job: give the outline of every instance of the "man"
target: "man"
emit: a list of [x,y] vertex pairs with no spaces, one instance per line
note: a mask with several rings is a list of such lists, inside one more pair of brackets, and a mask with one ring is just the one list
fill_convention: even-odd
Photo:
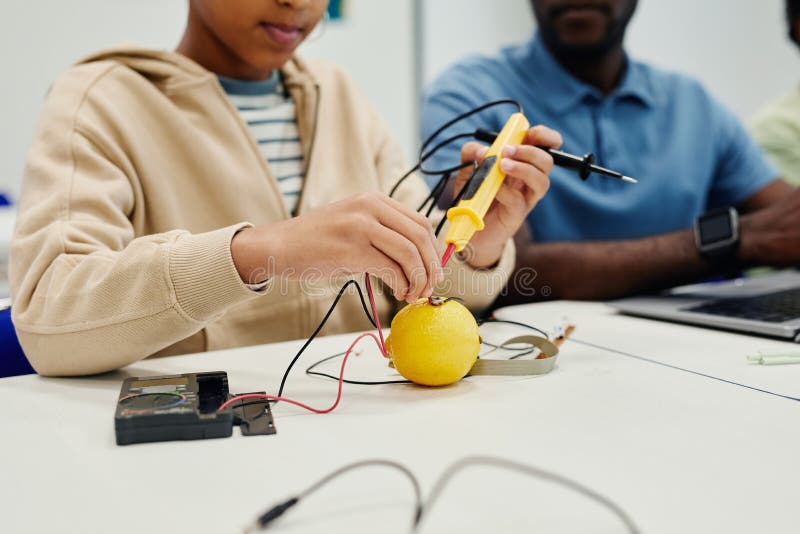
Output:
[[[564,150],[577,153],[594,152],[600,164],[639,179],[636,185],[593,175],[584,183],[574,173],[557,167],[551,172],[551,190],[517,236],[518,266],[505,303],[544,297],[574,299],[605,299],[695,280],[754,264],[797,265],[800,254],[800,194],[778,177],[738,121],[693,80],[631,60],[622,48],[625,30],[635,10],[636,0],[531,0],[540,31],[528,43],[503,50],[498,57],[468,59],[446,71],[430,88],[423,106],[422,119],[425,136],[453,116],[490,100],[512,97],[521,102],[530,121],[551,124],[563,134]],[[713,256],[699,252],[691,229],[697,217],[710,209],[734,205],[740,211],[740,239]],[[495,108],[474,118],[471,124],[458,124],[459,131],[479,127],[499,130],[513,109]],[[456,148],[443,151],[430,166],[440,169],[458,161]]]
[[[795,87],[789,92],[760,111],[754,120],[752,127],[753,136],[766,152],[770,160],[778,167],[785,178],[795,184],[800,184],[800,88]],[[786,14],[789,38],[800,47],[800,0],[786,0]]]

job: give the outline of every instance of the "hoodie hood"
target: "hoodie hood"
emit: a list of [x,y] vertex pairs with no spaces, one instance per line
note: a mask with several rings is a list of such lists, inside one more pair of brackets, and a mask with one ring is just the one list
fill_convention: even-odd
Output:
[[[166,90],[179,88],[207,82],[211,79],[216,79],[216,75],[191,59],[177,52],[129,46],[121,46],[101,51],[90,55],[77,62],[78,65],[96,62],[110,61],[124,65]],[[284,82],[287,86],[302,85],[315,82],[305,61],[295,56],[286,63],[280,70],[283,74]]]

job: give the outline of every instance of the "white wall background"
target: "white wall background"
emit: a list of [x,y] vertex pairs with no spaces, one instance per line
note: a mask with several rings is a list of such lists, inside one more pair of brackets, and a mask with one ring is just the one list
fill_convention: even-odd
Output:
[[[528,0],[347,0],[345,21],[331,23],[319,39],[302,45],[304,55],[337,61],[349,71],[389,122],[409,155],[416,143],[417,68],[421,70],[423,81],[428,81],[445,66],[469,53],[492,53],[502,45],[526,40],[534,28]],[[76,59],[97,49],[125,42],[170,49],[177,44],[184,21],[187,0],[0,0],[0,61],[3,77],[0,87],[0,191],[17,192],[24,159],[43,98],[51,81]],[[760,105],[800,81],[800,56],[786,39],[782,17],[783,0],[642,0],[629,32],[628,46],[635,56],[669,68],[679,69],[701,78],[712,91],[742,117],[748,117]],[[416,40],[414,6],[419,5],[424,23]],[[415,47],[419,47],[422,65],[417,65]]]
[[[701,79],[712,92],[742,118],[746,119],[762,104],[800,82],[800,53],[786,37],[783,15],[784,0],[641,0],[628,32],[626,45],[632,56],[666,68],[683,71]],[[429,82],[446,66],[467,54],[492,54],[502,46],[520,42],[529,38],[535,26],[529,0],[423,0],[424,81]]]
[[703,81],[713,93],[743,119],[747,119],[766,102],[789,90],[800,82],[800,52],[787,37],[784,16],[784,0],[640,0],[639,9],[631,24],[628,45],[634,56],[664,67],[688,73]]
[[329,60],[343,67],[356,81],[372,103],[379,109],[401,143],[408,159],[417,144],[417,84],[415,79],[414,4],[413,0],[345,0],[345,18],[327,23],[318,38],[311,38],[300,46],[300,53],[305,57]]
[[103,48],[127,42],[157,48],[171,48],[178,44],[184,22],[186,6],[183,0],[0,0],[2,19],[0,23],[0,62],[3,77],[0,88],[0,190],[17,193],[26,151],[31,141],[41,105],[51,82],[71,64],[83,56]]
[[[423,81],[428,84],[444,69],[464,56],[473,54],[492,55],[501,47],[521,42],[529,38],[534,27],[532,12],[528,0],[422,0],[422,43]],[[456,4],[459,9],[452,9]]]

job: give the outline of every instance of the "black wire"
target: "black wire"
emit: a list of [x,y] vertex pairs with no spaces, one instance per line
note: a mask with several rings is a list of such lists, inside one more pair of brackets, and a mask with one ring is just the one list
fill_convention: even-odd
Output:
[[293,358],[283,375],[278,392],[277,396],[282,396],[286,381],[292,368],[303,353],[323,328],[329,318],[347,289],[351,285],[355,285],[359,294],[364,311],[373,327],[376,327],[375,322],[368,310],[360,285],[355,279],[351,279],[343,285],[334,301],[317,327]]
[[444,169],[438,169],[434,170],[424,169],[421,165],[417,168],[424,174],[431,175],[436,175],[448,173],[453,173],[459,171],[464,168],[471,166],[477,166],[475,161],[467,161],[455,166]]
[[[412,171],[410,171],[400,180],[403,180],[414,171],[417,170],[424,174],[433,175],[454,173],[468,166],[468,162],[449,168],[432,170],[424,168],[423,163],[436,152],[451,142],[458,139],[466,137],[475,137],[477,132],[461,133],[453,136],[441,142],[426,152],[426,150],[436,137],[453,125],[469,117],[492,107],[508,104],[516,106],[520,114],[523,110],[522,106],[517,100],[505,98],[492,101],[472,109],[457,116],[447,122],[435,130],[422,144],[420,148],[420,160]],[[440,222],[437,228],[436,235],[438,235],[445,222],[446,216]],[[457,204],[463,194],[451,203],[451,207]],[[462,194],[466,189],[466,183],[462,191]]]
[[[341,353],[334,354],[316,362],[310,366],[305,371],[306,375],[327,378],[334,380],[339,381],[340,377],[331,374],[318,371],[314,371],[315,368],[331,360],[344,356],[345,352],[339,352]],[[342,382],[347,384],[362,385],[375,385],[398,384],[411,384],[412,382],[408,380],[365,381],[342,379]]]
[[[549,340],[549,336],[548,333],[532,325],[525,323],[515,321],[498,319],[492,317],[478,321],[479,326],[489,323],[493,323],[508,324],[527,328],[536,332],[542,335]],[[511,360],[520,358],[530,354],[536,351],[537,347],[523,347],[517,348],[491,344],[490,342],[483,341],[483,343],[496,349],[501,349],[512,351],[523,351],[518,354],[513,355],[507,358]]]
[[493,323],[506,324],[518,326],[530,329],[539,333],[549,340],[550,338],[548,334],[544,331],[532,325],[526,323],[510,320],[499,319],[492,317],[484,319],[478,321],[479,326],[489,323]]
[[414,531],[419,530],[422,521],[428,514],[450,480],[460,471],[472,465],[483,465],[505,469],[530,476],[534,478],[548,481],[570,489],[602,505],[614,513],[626,527],[631,534],[639,534],[640,531],[626,511],[609,498],[590,488],[578,482],[556,473],[504,458],[488,456],[475,456],[461,459],[447,468],[437,480],[427,499],[421,508],[414,525]]
[[436,230],[435,231],[435,236],[438,237],[442,229],[447,220],[447,216],[445,215],[444,215],[437,226]]
[[[400,177],[389,192],[389,197],[393,197],[399,187],[415,170],[428,175],[449,175],[471,165],[477,170],[478,166],[477,162],[465,162],[459,165],[445,169],[430,170],[423,167],[423,163],[432,156],[440,149],[456,140],[468,137],[476,137],[477,131],[456,134],[438,143],[431,149],[427,150],[435,138],[451,126],[469,117],[492,107],[508,104],[516,106],[519,112],[523,111],[521,104],[515,100],[506,98],[492,101],[472,109],[453,118],[441,126],[429,136],[422,144],[419,151],[419,159],[417,164]],[[450,176],[440,179],[436,186],[417,211],[421,211],[431,198],[435,199],[425,216],[429,216],[445,189],[445,185]],[[475,171],[451,203],[450,207],[456,206],[467,190],[468,186],[475,175]],[[447,220],[445,214],[436,227],[435,234],[437,238]]]
[[314,483],[298,494],[272,507],[262,514],[249,526],[245,532],[252,532],[263,529],[301,501],[319,490],[343,474],[359,468],[380,466],[394,469],[402,473],[411,483],[415,497],[414,513],[412,523],[412,531],[418,531],[445,488],[455,475],[466,468],[475,465],[481,465],[504,469],[556,484],[574,491],[600,504],[613,513],[626,527],[631,534],[639,534],[640,531],[632,519],[624,509],[606,496],[576,481],[562,475],[526,464],[500,457],[486,456],[465,457],[452,464],[438,477],[427,499],[423,502],[420,482],[412,471],[399,462],[383,459],[370,459],[357,461],[343,466],[331,472]]
[[482,344],[492,348],[493,349],[497,350],[501,349],[515,352],[518,351],[524,351],[529,350],[529,346],[523,347],[514,347],[506,345],[499,345],[484,341],[482,341]]
[[455,117],[441,126],[431,134],[428,137],[422,144],[420,150],[420,154],[424,153],[427,148],[437,136],[456,123],[492,107],[506,104],[515,105],[520,113],[524,110],[521,105],[517,100],[506,98],[496,100],[486,103],[471,110],[463,113]]
[[388,196],[393,197],[400,185],[414,172],[418,170],[423,173],[432,175],[450,173],[455,172],[463,167],[453,167],[449,169],[438,171],[432,171],[424,169],[422,164],[440,149],[452,142],[458,139],[469,137],[475,137],[476,132],[464,132],[454,135],[438,144],[430,150],[427,150],[428,146],[443,132],[448,128],[461,121],[469,117],[492,107],[508,104],[516,106],[519,112],[523,111],[522,105],[517,100],[505,98],[491,101],[459,115],[448,121],[427,137],[420,147],[418,163],[404,174],[394,185],[390,191]]
[[425,214],[426,218],[431,216],[432,212],[438,205],[442,196],[447,188],[447,184],[452,176],[452,173],[448,173],[443,175],[441,188],[434,194],[432,196],[432,201],[428,209]]
[[430,208],[426,214],[428,217],[435,206],[441,193],[445,188],[448,181],[451,178],[452,174],[443,174],[437,182],[434,187],[426,198],[416,211],[421,212],[430,201],[433,200]]
[[[470,137],[468,138],[473,138],[476,132],[462,132],[444,140],[438,144],[433,148],[424,154],[420,151],[419,159],[416,165],[407,171],[404,175],[399,178],[390,191],[388,196],[393,197],[400,185],[413,173],[418,170],[426,174],[444,174],[444,172],[431,172],[423,169],[422,164],[439,150],[445,146],[459,139]],[[447,172],[454,172],[451,170]]]
[[[315,376],[330,379],[338,382],[340,377],[332,374],[319,371],[314,371],[314,369],[323,364],[338,357],[341,357],[346,353],[342,352],[327,357],[314,363],[305,370],[306,374],[310,376]],[[355,385],[365,385],[369,386],[374,385],[405,384],[412,384],[413,382],[404,379],[396,380],[372,381],[363,381],[343,379],[343,383]],[[533,352],[536,348],[523,347],[525,348],[509,348],[505,350],[518,351],[526,351],[516,355],[509,359],[517,358]],[[494,348],[478,356],[482,357],[502,347],[483,342],[481,343]]]
[[[499,349],[520,353],[509,357],[509,359],[517,359],[532,353],[538,348],[529,346],[523,347],[509,347],[490,343],[482,340],[481,344],[492,348],[490,350],[479,355],[478,358],[483,357]],[[345,352],[341,352],[324,358],[312,364],[305,370],[305,374],[309,376],[314,376],[339,381],[340,377],[332,374],[319,371],[314,371],[317,367],[334,359],[344,356]],[[370,381],[364,381],[345,379],[342,376],[342,382],[347,384],[358,385],[377,385],[400,384],[411,384],[412,382],[404,379],[396,380]],[[541,334],[549,339],[548,334],[534,326],[519,322],[490,318],[478,322],[479,326],[490,322],[508,324],[519,326],[533,330]],[[457,297],[450,297],[444,301],[453,300],[462,301]]]
[[431,157],[437,152],[444,147],[453,142],[459,139],[466,138],[474,138],[476,134],[476,131],[471,131],[469,132],[462,132],[454,135],[440,142],[424,154],[420,150],[420,158],[419,162],[420,164],[427,160]]
[[402,176],[398,179],[390,191],[388,196],[392,198],[399,187],[410,175],[421,167],[421,162],[418,162],[415,166],[410,169]]
[[[342,352],[327,357],[316,362],[307,368],[305,372],[308,376],[315,376],[332,380],[339,382],[340,377],[332,374],[313,370],[321,365],[336,358],[341,357],[346,353]],[[478,355],[479,359],[501,348],[510,351],[523,351],[518,354],[512,356],[508,359],[516,359],[532,353],[536,350],[536,347],[525,347],[515,348],[492,344],[485,341],[481,343],[492,348],[488,351]],[[343,383],[354,385],[363,385],[367,386],[378,385],[401,384],[412,384],[413,382],[403,379],[395,380],[373,381],[363,381],[346,379],[342,379]]]

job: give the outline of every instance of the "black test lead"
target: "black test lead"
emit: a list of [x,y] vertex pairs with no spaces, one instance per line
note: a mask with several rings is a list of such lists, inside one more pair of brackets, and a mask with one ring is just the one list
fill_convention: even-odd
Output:
[[[550,154],[554,161],[555,165],[575,170],[582,180],[586,180],[593,173],[608,177],[622,180],[631,183],[638,183],[638,180],[609,169],[594,164],[595,158],[594,154],[590,153],[582,157],[539,145],[539,148]],[[474,137],[479,140],[490,143],[494,142],[498,134],[489,130],[483,129],[477,129],[474,134]]]
[[631,183],[638,183],[638,180],[621,174],[617,172],[594,164],[595,156],[591,153],[581,157],[558,150],[545,147],[538,147],[552,156],[556,165],[559,166],[576,170],[579,176],[585,181],[591,173],[594,173],[608,177],[619,179]]

